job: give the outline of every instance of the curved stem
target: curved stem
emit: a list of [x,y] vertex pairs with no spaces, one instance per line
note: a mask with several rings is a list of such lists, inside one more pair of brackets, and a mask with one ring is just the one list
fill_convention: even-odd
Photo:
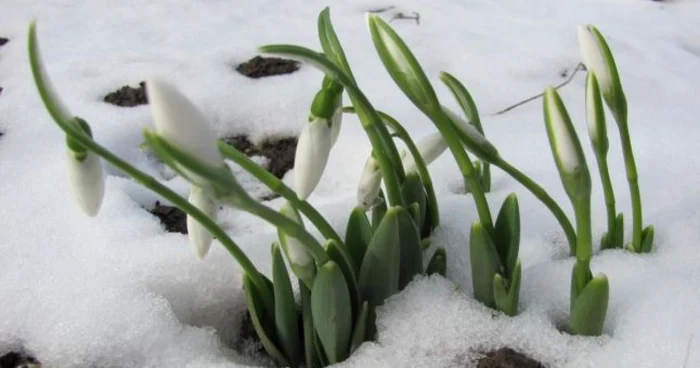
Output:
[[333,239],[340,244],[344,244],[343,240],[321,214],[310,204],[306,201],[299,198],[293,190],[284,184],[284,182],[254,162],[234,147],[223,141],[219,140],[218,145],[220,151],[226,158],[230,159],[254,176],[270,189],[284,198],[291,203],[308,218],[326,239]]
[[247,256],[233,240],[212,219],[175,192],[159,182],[153,177],[143,172],[121,159],[86,135],[77,131],[67,124],[57,122],[60,127],[70,136],[86,148],[91,150],[137,182],[164,198],[199,222],[204,227],[227,249],[253,283],[258,287],[265,302],[268,307],[274,306],[273,297],[262,275]]
[[577,232],[576,258],[578,262],[590,262],[592,254],[592,236],[591,223],[590,196],[580,200],[575,207],[576,214]]
[[630,191],[633,215],[633,219],[632,248],[637,252],[641,252],[642,230],[642,211],[641,196],[638,181],[638,177],[635,160],[633,154],[631,140],[627,124],[627,115],[626,114],[614,114],[619,130],[624,160],[626,168],[626,173]]
[[576,232],[564,211],[544,189],[523,173],[500,157],[498,161],[491,162],[496,166],[500,168],[520,183],[545,205],[555,217],[564,231],[568,241],[571,255],[575,255],[577,246],[577,237]]
[[[614,235],[616,223],[615,199],[608,167],[607,158],[605,153],[596,154],[597,163],[598,163],[599,174],[601,178],[602,185],[606,207],[607,216],[608,238],[609,240]],[[622,244],[617,244],[616,246],[622,246]],[[607,244],[602,244],[602,246],[607,246]]]
[[323,247],[314,237],[305,230],[303,226],[290,219],[284,215],[262,204],[255,200],[251,199],[243,204],[240,208],[243,210],[259,217],[278,228],[281,231],[294,238],[298,239],[306,248],[315,260],[319,266],[324,264],[329,260],[328,256]]

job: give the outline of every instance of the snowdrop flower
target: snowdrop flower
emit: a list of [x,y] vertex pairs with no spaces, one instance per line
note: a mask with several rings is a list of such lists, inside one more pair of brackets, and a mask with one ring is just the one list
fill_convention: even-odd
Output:
[[607,105],[615,114],[626,114],[626,99],[621,84],[617,68],[611,51],[601,33],[592,25],[578,27],[579,47],[583,58],[583,62],[588,70],[595,73],[600,90]]
[[480,132],[471,124],[454,112],[446,107],[442,105],[442,111],[448,118],[452,122],[453,126],[461,132],[465,144],[469,149],[472,152],[480,158],[488,162],[491,162],[499,156],[497,149]]
[[374,203],[379,194],[381,187],[381,183],[382,177],[378,161],[371,155],[367,160],[364,167],[358,187],[357,194],[358,206],[364,210],[368,210]]
[[[157,134],[171,145],[196,159],[200,162],[214,168],[220,168],[226,166],[216,144],[217,137],[214,130],[195,105],[171,85],[158,79],[151,78],[146,81],[147,94]],[[202,181],[197,175],[186,169],[179,167],[188,178],[198,182]]]
[[343,115],[342,110],[342,106],[343,100],[342,93],[339,93],[336,97],[334,103],[335,108],[331,120],[331,147],[333,147],[338,139],[342,123],[342,119]]
[[[448,148],[444,138],[440,132],[435,132],[420,139],[416,144],[418,150],[426,165],[428,165],[436,159]],[[405,148],[401,153],[403,167],[405,172],[409,173],[417,170],[415,159]]]
[[589,72],[587,76],[586,85],[586,96],[585,100],[586,106],[586,117],[589,136],[593,146],[599,154],[603,154],[607,152],[608,148],[608,143],[605,117],[599,87],[595,73]]
[[327,163],[332,144],[332,133],[328,118],[316,117],[314,119],[305,124],[299,137],[295,156],[294,167],[295,178],[294,185],[296,194],[302,199],[306,199],[316,187],[320,180]]
[[[212,234],[194,218],[187,214],[187,227],[189,240],[198,259],[203,259],[207,254],[213,239]],[[190,190],[188,201],[214,221],[216,217],[216,204],[212,199],[208,197],[200,187],[193,185]]]
[[[280,230],[278,230],[278,235],[282,249],[286,256],[292,270],[301,280],[311,283],[313,279],[315,271],[314,261],[305,246],[297,239],[289,236]],[[280,208],[280,213],[303,227],[303,222],[298,212],[288,201]]]
[[96,154],[88,150],[81,152],[76,152],[69,148],[67,160],[67,170],[69,185],[74,198],[78,203],[80,207],[88,216],[93,217],[97,214],[100,208],[104,194],[104,180],[102,162]]

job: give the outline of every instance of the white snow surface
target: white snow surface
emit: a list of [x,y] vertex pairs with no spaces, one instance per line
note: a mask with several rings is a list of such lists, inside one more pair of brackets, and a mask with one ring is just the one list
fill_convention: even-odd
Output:
[[[272,43],[293,43],[320,49],[316,36],[316,15],[327,4],[359,83],[375,106],[396,116],[416,138],[436,130],[400,92],[381,65],[366,29],[364,13],[371,9],[397,5],[380,15],[388,20],[395,12],[420,13],[420,22],[396,19],[391,23],[414,51],[434,85],[442,103],[456,111],[458,106],[436,77],[441,69],[460,77],[476,99],[487,136],[503,156],[540,183],[571,213],[548,146],[540,99],[497,117],[492,113],[564,80],[560,74],[578,64],[577,25],[592,23],[604,33],[615,55],[629,104],[631,131],[644,204],[644,223],[657,226],[653,254],[637,255],[622,251],[598,252],[592,262],[593,273],[604,272],[610,279],[611,297],[604,335],[596,338],[571,336],[559,331],[568,315],[570,273],[573,262],[558,224],[541,203],[500,170],[493,169],[493,190],[488,196],[494,215],[509,192],[518,193],[522,215],[521,257],[523,268],[520,314],[512,318],[497,314],[473,300],[467,242],[469,229],[477,214],[471,196],[461,192],[462,181],[453,159],[447,153],[431,165],[443,220],[432,243],[447,247],[449,280],[439,277],[420,278],[378,310],[378,341],[366,343],[340,367],[466,367],[482,352],[508,345],[554,367],[700,367],[700,174],[698,85],[700,80],[700,2],[694,0],[655,2],[644,0],[459,0],[351,1],[197,0],[147,1],[4,0],[0,6],[0,36],[11,39],[0,51],[0,156],[0,353],[24,350],[49,367],[232,367],[270,365],[265,360],[240,354],[230,347],[237,338],[245,305],[240,268],[216,241],[205,260],[197,261],[184,235],[168,233],[147,211],[158,198],[108,166],[104,202],[97,218],[85,217],[71,198],[64,169],[64,137],[44,109],[32,81],[26,51],[28,23],[35,18],[47,70],[67,106],[90,123],[97,141],[186,196],[189,186],[138,149],[143,128],[152,126],[148,107],[122,108],[100,102],[106,93],[155,75],[181,88],[211,122],[220,137],[247,133],[256,143],[266,138],[298,134],[308,115],[309,104],[321,82],[321,74],[308,66],[289,76],[247,80],[232,68],[255,55],[257,46]],[[356,188],[370,145],[356,117],[346,116],[323,179],[309,199],[341,233],[356,199]],[[272,226],[228,207],[219,213],[220,222],[263,272],[270,272],[269,245],[277,236]],[[630,239],[631,210],[617,130],[609,118],[610,165],[619,211],[625,212],[626,239]],[[580,135],[590,166],[595,164],[585,131],[584,72],[560,91]],[[598,177],[593,175],[593,226],[596,239],[605,231],[604,203]],[[257,193],[269,193],[248,176],[238,175],[244,186]],[[281,199],[270,203],[279,209]]]

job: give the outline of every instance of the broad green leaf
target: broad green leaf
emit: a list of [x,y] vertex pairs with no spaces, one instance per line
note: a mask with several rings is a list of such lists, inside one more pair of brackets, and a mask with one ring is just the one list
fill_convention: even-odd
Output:
[[358,310],[360,302],[359,297],[359,292],[357,282],[357,274],[355,271],[356,267],[349,254],[338,242],[332,239],[326,240],[325,248],[330,260],[334,261],[340,268],[345,278],[349,290],[353,314]]
[[496,274],[493,281],[494,285],[494,298],[497,309],[505,313],[510,316],[516,316],[518,309],[519,296],[521,277],[521,264],[518,259],[512,271],[512,278],[509,280],[504,279],[501,274]]
[[446,272],[447,268],[446,263],[446,253],[445,248],[441,247],[436,250],[431,259],[427,267],[426,272],[427,275],[438,274],[446,278]]
[[497,273],[501,273],[503,268],[497,251],[489,235],[480,222],[475,221],[472,226],[470,236],[470,256],[472,272],[472,280],[474,291],[474,298],[491,308],[496,308],[494,297],[493,286],[493,281],[494,277]]
[[300,333],[298,323],[297,309],[290,279],[280,249],[279,244],[274,243],[272,247],[272,263],[273,281],[275,304],[275,325],[281,348],[290,364],[296,368],[301,362],[299,339]]
[[371,239],[373,230],[371,225],[364,211],[361,208],[355,207],[350,215],[346,229],[345,240],[345,244],[356,268],[355,270],[358,274],[368,245]]
[[366,300],[362,304],[355,320],[355,324],[353,328],[352,339],[351,337],[350,354],[351,354],[364,342],[366,338],[367,324],[369,304]]
[[574,301],[571,312],[571,333],[578,335],[597,336],[602,334],[609,300],[609,285],[607,277],[600,273],[589,281]]
[[413,217],[404,209],[400,209],[397,216],[399,229],[400,259],[399,286],[399,290],[403,289],[412,281],[415,276],[423,273],[423,255],[420,242],[421,242],[419,231]]
[[352,316],[350,295],[345,278],[339,266],[334,261],[329,261],[319,267],[319,272],[315,279],[311,295],[311,306],[314,326],[323,347],[328,363],[332,364],[342,361],[348,356],[352,327]]
[[299,286],[301,303],[302,315],[303,329],[304,349],[306,365],[307,368],[318,368],[322,366],[317,352],[316,343],[317,336],[314,327],[313,318],[311,308],[311,290],[299,279]]
[[402,194],[406,203],[408,204],[417,203],[419,207],[419,217],[415,219],[418,227],[422,227],[426,217],[426,195],[420,176],[417,172],[411,172],[406,174],[406,178],[402,186]]
[[505,277],[510,278],[516,262],[518,258],[520,237],[520,228],[519,207],[517,197],[514,193],[508,196],[501,207],[495,225],[493,241],[502,262],[505,267]]
[[[243,282],[248,310],[255,330],[267,353],[279,364],[283,366],[289,366],[288,361],[277,345],[277,336],[275,336],[274,317],[265,309],[263,301],[257,288],[247,275],[243,275]],[[268,283],[270,281],[265,279]]]
[[371,36],[377,52],[380,58],[391,77],[408,98],[423,112],[435,111],[440,108],[438,99],[427,77],[407,45],[391,27],[377,15],[369,14],[367,20]]
[[590,261],[579,261],[577,260],[573,267],[572,271],[571,290],[570,300],[571,304],[571,309],[573,309],[576,299],[586,286],[592,278],[592,273],[590,269]]

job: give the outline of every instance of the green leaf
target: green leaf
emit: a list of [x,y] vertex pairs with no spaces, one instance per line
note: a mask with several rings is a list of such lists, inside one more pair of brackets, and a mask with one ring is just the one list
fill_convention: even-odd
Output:
[[334,261],[329,261],[319,267],[319,272],[315,279],[311,295],[311,306],[314,326],[320,340],[329,363],[333,364],[342,361],[348,356],[350,340],[352,331],[352,317],[350,295],[345,278],[339,266]]
[[329,8],[327,6],[319,15],[317,25],[319,38],[324,54],[338,66],[354,81],[350,67],[342,47],[340,43],[331,21]]
[[419,228],[422,227],[426,217],[426,194],[419,174],[415,171],[406,174],[406,178],[402,186],[402,194],[406,203],[408,204],[417,203],[419,207],[418,210],[418,218],[416,218],[416,223]]
[[372,227],[364,211],[361,208],[357,207],[353,209],[350,215],[346,229],[345,244],[356,268],[355,271],[358,273],[368,245],[371,239],[373,231]]
[[474,291],[474,298],[491,308],[496,308],[494,297],[493,284],[494,277],[497,273],[501,273],[503,268],[497,251],[488,233],[480,222],[475,221],[472,226],[470,236],[470,256],[472,272],[472,280]]
[[647,253],[651,252],[654,236],[655,230],[654,232],[654,227],[655,226],[651,225],[642,230],[642,238],[641,247],[640,249],[641,253]]
[[371,36],[377,52],[380,58],[391,77],[408,98],[421,110],[425,112],[440,110],[440,105],[434,90],[415,57],[406,44],[392,28],[378,16],[369,14],[367,20]]
[[349,254],[338,242],[332,239],[327,239],[325,246],[326,251],[328,254],[329,258],[339,266],[346,280],[350,295],[351,300],[352,312],[354,314],[358,310],[360,302],[359,297],[359,291],[357,283],[357,274],[355,271],[356,267]]
[[401,209],[397,215],[399,230],[400,258],[399,290],[403,289],[412,281],[415,276],[423,273],[423,266],[422,262],[423,256],[419,231],[413,217],[405,209]]
[[609,300],[609,285],[607,277],[600,273],[589,281],[574,301],[571,312],[571,333],[578,335],[597,336],[602,334]]
[[317,352],[316,343],[317,336],[314,328],[313,319],[311,308],[311,291],[300,279],[299,282],[300,295],[302,311],[303,332],[305,359],[307,368],[317,368],[321,367],[320,359]]
[[572,270],[571,293],[570,299],[571,305],[572,310],[576,299],[586,286],[592,278],[592,273],[589,265],[591,261],[579,261],[577,260]]
[[372,220],[372,227],[375,231],[381,222],[387,210],[387,203],[383,191],[380,191],[378,198],[378,203],[372,208],[372,212],[371,216]]
[[367,324],[369,304],[366,300],[362,304],[355,320],[355,324],[353,328],[352,339],[351,337],[350,354],[351,354],[365,341],[366,337]]
[[449,73],[442,71],[439,76],[441,80],[448,88],[460,106],[470,124],[471,124],[483,135],[484,133],[477,107],[472,97],[465,86],[456,78]]
[[496,274],[493,281],[494,293],[494,298],[497,309],[510,316],[514,316],[517,315],[518,307],[521,278],[521,264],[519,260],[517,260],[512,271],[512,278],[509,280],[504,279],[500,274]]
[[520,228],[519,207],[517,197],[513,192],[505,200],[500,210],[495,224],[494,235],[494,244],[498,252],[501,261],[505,267],[505,277],[510,278],[518,258],[520,237]]
[[615,225],[615,235],[613,240],[613,244],[615,244],[617,248],[622,248],[624,243],[624,221],[623,214],[619,213],[616,218]]
[[299,341],[300,331],[299,331],[297,311],[294,295],[290,279],[280,249],[279,244],[273,242],[272,251],[272,263],[273,281],[275,304],[275,325],[281,348],[290,364],[295,367],[299,365],[301,361]]
[[446,253],[445,248],[439,246],[434,253],[427,267],[426,272],[427,275],[438,274],[446,278],[447,265],[446,264]]
[[[243,284],[246,296],[246,300],[249,312],[254,328],[266,351],[277,363],[283,366],[288,366],[290,365],[276,344],[278,338],[275,336],[274,317],[266,309],[259,290],[247,275],[243,275]],[[268,279],[265,279],[266,283],[270,283]]]

